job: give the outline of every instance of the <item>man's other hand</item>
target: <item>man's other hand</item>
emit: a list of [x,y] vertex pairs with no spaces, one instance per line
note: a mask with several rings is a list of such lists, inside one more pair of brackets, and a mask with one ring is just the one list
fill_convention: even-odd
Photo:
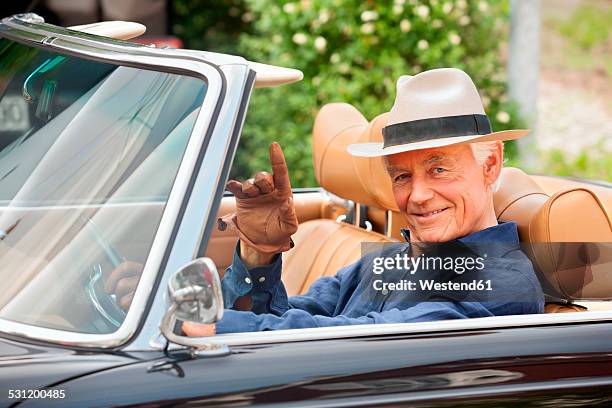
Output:
[[111,273],[105,284],[105,290],[108,294],[115,295],[117,303],[121,308],[127,311],[129,308],[133,299],[133,296],[143,270],[143,265],[135,262],[125,261],[116,267]]
[[250,249],[261,255],[258,264],[265,263],[260,260],[270,260],[274,254],[289,250],[292,245],[290,237],[297,231],[298,223],[294,207],[288,170],[282,150],[279,144],[275,142],[270,145],[269,154],[273,174],[262,171],[257,173],[254,177],[242,183],[235,180],[230,180],[225,187],[236,196],[236,213],[228,214],[219,220],[219,229],[225,229],[228,225],[236,230],[241,241],[241,255],[244,259],[245,253]]
[[183,333],[190,337],[203,337],[214,336],[216,332],[216,328],[215,324],[200,324],[188,322],[182,322],[182,329]]

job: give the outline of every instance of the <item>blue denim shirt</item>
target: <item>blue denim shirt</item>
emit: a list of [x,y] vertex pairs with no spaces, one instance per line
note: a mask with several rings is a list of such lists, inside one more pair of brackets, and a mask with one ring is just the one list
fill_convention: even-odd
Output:
[[[487,260],[485,269],[478,275],[480,279],[491,280],[496,287],[495,298],[483,296],[483,291],[468,292],[460,299],[444,297],[431,297],[424,301],[411,299],[411,292],[401,291],[375,292],[372,285],[375,275],[363,272],[372,261],[372,256],[364,256],[358,261],[339,270],[335,276],[322,277],[313,283],[306,294],[289,298],[281,280],[282,258],[278,254],[272,264],[248,270],[240,258],[238,245],[234,253],[233,262],[224,275],[222,285],[225,307],[223,319],[217,323],[217,333],[291,329],[360,324],[418,322],[477,317],[542,313],[544,308],[544,296],[530,261],[520,249],[516,223],[508,222],[477,232],[456,240],[477,255],[483,255]],[[252,312],[231,310],[238,298],[248,294],[252,297]],[[397,243],[390,251],[390,255],[406,250],[408,243]],[[496,243],[483,249],[482,243]]]

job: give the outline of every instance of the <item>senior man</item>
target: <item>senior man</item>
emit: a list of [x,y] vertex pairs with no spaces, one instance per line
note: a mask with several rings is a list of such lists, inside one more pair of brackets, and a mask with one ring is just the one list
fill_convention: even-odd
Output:
[[[216,326],[216,332],[242,332],[377,323],[396,323],[521,314],[543,313],[544,297],[530,261],[520,249],[516,223],[497,223],[493,201],[503,163],[503,140],[511,140],[527,135],[527,130],[516,130],[492,133],[477,90],[470,77],[461,70],[445,68],[402,77],[397,81],[397,95],[386,126],[383,130],[383,143],[365,143],[348,146],[353,156],[378,157],[384,160],[392,185],[395,200],[407,224],[403,233],[407,243],[393,244],[339,270],[335,276],[323,277],[313,283],[306,294],[289,298],[281,281],[282,259],[280,254],[294,246],[291,238],[298,226],[286,164],[280,146],[274,142],[270,147],[270,158],[273,174],[261,172],[247,182],[229,181],[226,187],[235,195],[237,211],[219,220],[219,229],[234,228],[240,237],[233,260],[221,281],[226,311],[223,318]],[[106,285],[111,294],[119,287],[133,287],[127,280],[134,278],[121,267],[112,273]],[[214,334],[215,325],[198,325],[185,322],[182,329],[187,335],[202,336]],[[378,269],[392,260],[413,259],[412,268],[397,264],[382,275]],[[129,305],[131,292],[117,298]],[[466,273],[467,259],[471,259],[472,270]],[[440,260],[430,269],[428,260]],[[430,287],[421,286],[423,281],[431,283]],[[251,302],[239,302],[249,296]],[[408,286],[392,285],[405,282]],[[413,286],[418,279],[420,287]]]
[[[470,77],[461,70],[444,68],[398,79],[396,100],[383,133],[384,143],[367,143],[348,146],[353,156],[378,157],[384,160],[391,180],[395,199],[408,227],[404,234],[409,244],[395,245],[383,252],[387,259],[397,259],[399,254],[407,254],[413,259],[420,256],[442,256],[449,247],[454,256],[469,254],[484,261],[482,267],[470,275],[498,288],[494,295],[478,290],[453,296],[445,292],[428,291],[426,295],[408,290],[392,292],[375,290],[373,270],[374,256],[365,256],[357,262],[339,270],[335,276],[321,278],[313,283],[306,294],[289,298],[280,279],[282,264],[280,253],[293,247],[290,236],[298,230],[286,164],[280,146],[274,143],[270,148],[270,159],[274,175],[262,172],[244,183],[230,181],[226,187],[236,196],[237,212],[219,220],[220,228],[235,228],[240,238],[232,263],[224,275],[222,286],[226,310],[223,319],[215,325],[217,332],[241,332],[374,323],[398,323],[543,312],[544,297],[530,261],[520,249],[516,224],[511,222],[498,224],[494,210],[493,193],[497,187],[503,161],[503,141],[523,137],[528,131],[518,130],[492,133],[478,93]],[[183,331],[191,335],[211,334],[211,327],[186,324]],[[245,296],[251,296],[250,311],[233,310],[237,300]],[[414,271],[437,278],[449,278],[449,273]],[[396,269],[392,279],[412,275],[397,275]],[[455,278],[469,275],[456,272]]]

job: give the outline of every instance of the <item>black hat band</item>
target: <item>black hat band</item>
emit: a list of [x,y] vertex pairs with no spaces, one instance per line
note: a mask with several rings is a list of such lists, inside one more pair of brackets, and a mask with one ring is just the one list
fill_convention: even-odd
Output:
[[474,114],[470,115],[450,116],[444,117],[424,119],[388,125],[382,129],[384,143],[383,148],[393,146],[443,138],[476,135],[486,135],[491,133],[491,126],[487,115],[479,114]]

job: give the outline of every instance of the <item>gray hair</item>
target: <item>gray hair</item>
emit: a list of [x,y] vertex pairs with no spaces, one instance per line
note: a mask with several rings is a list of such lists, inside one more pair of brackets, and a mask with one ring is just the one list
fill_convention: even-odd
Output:
[[[484,164],[487,159],[494,153],[497,147],[498,143],[501,143],[502,149],[502,154],[504,146],[503,142],[497,141],[489,141],[485,142],[478,142],[469,144],[471,148],[473,156],[478,164],[480,165]],[[492,192],[496,192],[500,189],[501,181],[499,175],[497,179],[491,186]],[[383,159],[386,165],[388,156],[383,156]],[[503,168],[503,162],[502,165]]]
[[[502,143],[502,151],[503,153],[503,142],[495,141],[488,141],[486,142],[482,142],[470,143],[471,149],[474,157],[477,163],[481,165],[494,153],[498,145],[498,143]],[[493,183],[491,187],[493,192],[497,192],[499,190],[501,182],[501,178],[498,176],[497,180]]]

